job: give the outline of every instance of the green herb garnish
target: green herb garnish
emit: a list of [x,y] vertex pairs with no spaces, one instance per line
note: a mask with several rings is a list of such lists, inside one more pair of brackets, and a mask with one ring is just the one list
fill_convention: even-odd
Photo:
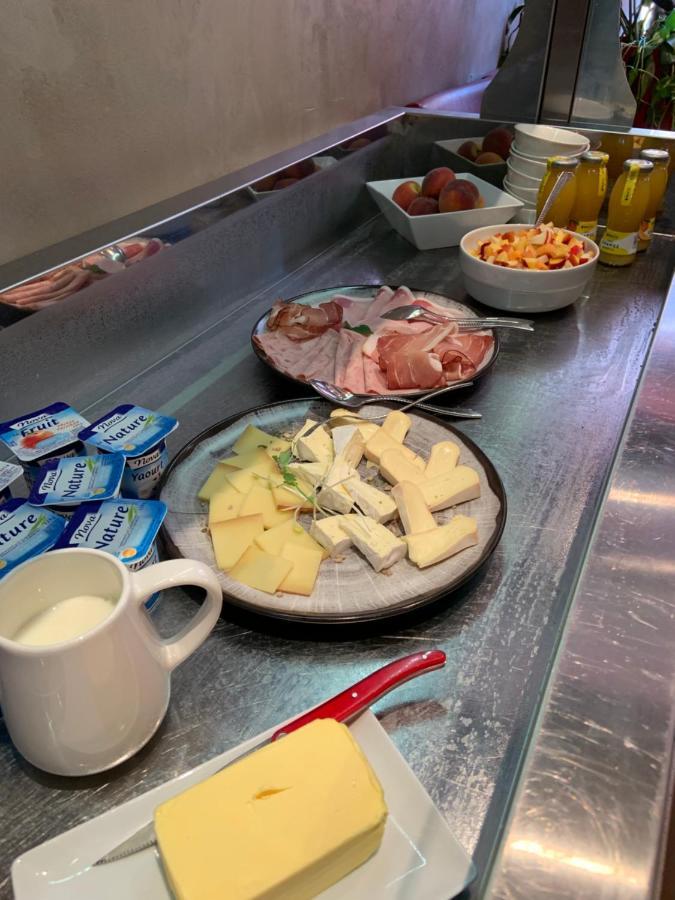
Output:
[[343,322],[343,328],[359,333],[365,336],[369,336],[373,333],[371,329],[368,325],[364,324],[353,326],[346,322]]

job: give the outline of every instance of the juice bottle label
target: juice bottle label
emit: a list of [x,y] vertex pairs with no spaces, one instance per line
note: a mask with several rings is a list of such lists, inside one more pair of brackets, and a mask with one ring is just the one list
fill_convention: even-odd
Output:
[[633,199],[640,169],[638,165],[631,165],[629,169],[620,200],[621,206],[627,206],[631,204]]
[[653,217],[647,221],[642,221],[639,228],[638,237],[640,241],[650,241],[654,232],[655,222],[655,217]]
[[601,252],[611,255],[622,256],[626,256],[635,255],[637,251],[638,236],[638,232],[623,232],[607,228],[600,245]]
[[598,196],[604,197],[607,190],[608,178],[606,165],[601,165],[599,173],[598,190]]
[[578,221],[572,220],[569,224],[569,229],[577,233],[594,240],[597,232],[597,220],[582,220]]

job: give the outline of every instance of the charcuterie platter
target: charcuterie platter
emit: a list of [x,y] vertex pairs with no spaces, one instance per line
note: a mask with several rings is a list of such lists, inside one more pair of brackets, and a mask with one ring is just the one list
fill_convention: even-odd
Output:
[[[392,410],[385,404],[370,405],[359,420],[344,423],[333,406],[322,400],[306,399],[277,403],[250,410],[213,425],[179,451],[163,477],[159,495],[169,508],[164,525],[164,540],[171,555],[202,560],[218,574],[227,603],[276,619],[308,623],[341,624],[371,621],[401,615],[450,593],[472,576],[495,550],[505,523],[506,499],[500,478],[486,454],[458,430],[424,413],[394,414],[408,420],[403,438],[384,429]],[[311,455],[326,439],[335,441],[341,428],[340,440],[319,476],[322,460],[311,462]],[[439,465],[453,469],[447,483]],[[317,555],[314,571],[308,574],[313,552]],[[345,529],[336,537],[337,520]],[[376,425],[365,420],[380,415]],[[405,466],[410,461],[422,475]],[[368,437],[358,444],[362,430]]]
[[458,318],[477,318],[477,313],[470,306],[439,294],[400,286],[359,285],[338,287],[310,292],[278,303],[258,320],[252,331],[252,346],[259,358],[285,376],[300,383],[318,378],[359,395],[390,394],[416,396],[444,385],[472,381],[486,373],[495,361],[499,350],[498,336],[491,330],[465,332],[451,324],[433,325],[419,321],[393,321],[383,317],[385,312],[407,305],[425,306],[431,311]]

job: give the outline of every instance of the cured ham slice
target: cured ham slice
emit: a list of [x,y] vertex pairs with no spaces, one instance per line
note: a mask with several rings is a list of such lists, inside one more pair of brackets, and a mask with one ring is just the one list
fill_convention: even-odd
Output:
[[364,340],[363,336],[354,333],[359,340],[351,339],[351,351],[345,367],[345,370],[342,382],[338,382],[339,386],[356,393],[362,394],[366,392],[365,383],[364,360],[366,359],[362,352],[362,347]]
[[338,385],[343,385],[354,348],[357,345],[360,353],[365,340],[364,336],[359,333],[346,329],[342,329],[338,334],[338,342],[336,350],[335,373],[335,383]]
[[300,304],[278,301],[274,305],[269,315],[267,325],[269,331],[281,330],[292,341],[305,341],[316,337],[330,328],[338,329],[342,321],[343,309],[338,303],[331,301],[323,303],[316,307]]
[[431,324],[420,322],[400,322],[383,320],[381,325],[377,327],[373,333],[367,337],[363,346],[363,353],[377,362],[379,358],[378,351],[378,343],[381,338],[390,335],[398,335],[405,336],[408,341],[413,335],[431,332],[433,328]]
[[[361,319],[361,323],[370,325],[372,327],[376,324],[382,312],[391,300],[395,293],[392,289],[387,286],[383,286],[378,291],[370,304],[367,305]],[[357,324],[354,321],[349,324]]]
[[493,344],[493,339],[491,335],[476,333],[450,335],[434,348],[441,359],[445,375],[446,381],[454,381],[469,378],[475,373],[478,367]]
[[300,343],[292,341],[282,331],[268,332],[254,336],[253,340],[275,367],[289,376],[303,380],[318,378],[332,382],[335,377],[336,352],[339,336],[337,332],[331,330],[313,339]]
[[391,390],[398,390],[418,388],[427,389],[442,385],[444,381],[442,363],[437,355],[420,350],[397,354],[392,357],[386,371],[387,387]]
[[376,362],[367,356],[363,356],[363,363],[365,386],[366,393],[377,394],[382,394],[388,392],[388,386],[386,377]]

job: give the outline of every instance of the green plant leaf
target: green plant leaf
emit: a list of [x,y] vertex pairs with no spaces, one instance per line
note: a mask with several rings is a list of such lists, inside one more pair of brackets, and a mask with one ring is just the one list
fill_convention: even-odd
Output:
[[361,324],[356,326],[352,326],[348,323],[344,322],[343,327],[354,332],[356,332],[366,336],[372,335],[372,331],[369,326],[365,324]]

